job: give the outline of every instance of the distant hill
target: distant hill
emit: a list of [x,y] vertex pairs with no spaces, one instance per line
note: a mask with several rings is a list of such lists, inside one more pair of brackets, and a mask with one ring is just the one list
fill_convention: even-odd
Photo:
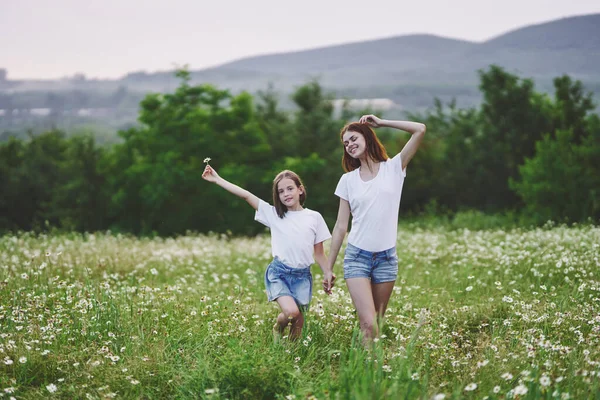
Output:
[[369,41],[296,52],[253,57],[240,60],[223,65],[219,69],[230,69],[290,75],[300,73],[336,72],[342,70],[354,70],[364,68],[377,68],[388,64],[391,69],[398,68],[415,68],[427,66],[442,59],[450,59],[457,53],[461,53],[471,48],[474,43],[466,41],[444,38],[432,35],[408,35],[384,39]]
[[600,50],[600,14],[570,17],[517,29],[484,42],[482,46],[489,50],[511,48],[523,50],[571,50],[575,49],[592,51],[596,51]]
[[465,55],[470,62],[463,64],[463,68],[481,68],[493,63],[518,71],[522,75],[538,78],[546,78],[566,74],[582,80],[596,82],[600,81],[600,18],[600,14],[572,17],[518,29],[489,40],[469,50]]
[[[565,73],[582,78],[600,82],[600,14],[566,18],[515,30],[481,43],[445,38],[432,35],[409,35],[296,52],[250,57],[225,64],[217,68],[195,72],[196,79],[222,83],[220,74],[228,73],[228,79],[245,81],[252,80],[262,80],[268,77],[275,82],[300,82],[312,77],[319,77],[323,83],[335,87],[411,84],[474,82],[476,78],[476,71],[491,64],[498,64],[527,76],[545,78],[552,77]],[[253,78],[248,78],[247,73],[253,73]]]
[[[491,64],[498,64],[523,76],[546,79],[566,73],[585,81],[600,83],[600,13],[566,18],[520,28],[483,42],[472,42],[424,34],[408,35],[293,52],[248,57],[213,68],[192,71],[192,81],[212,83],[235,91],[264,89],[270,81],[280,90],[287,91],[309,79],[317,78],[330,89],[369,89],[401,85],[432,86],[450,86],[473,85],[477,80],[476,71]],[[157,73],[133,72],[117,80],[96,80],[84,82],[52,81],[25,81],[10,85],[13,90],[55,90],[59,88],[109,90],[122,86],[138,91],[172,90],[176,82],[171,71]]]
[[[475,105],[480,101],[477,71],[495,63],[520,76],[533,78],[539,90],[551,90],[551,78],[566,74],[582,81],[588,90],[595,92],[595,100],[600,103],[600,14],[570,17],[516,29],[483,42],[473,42],[425,34],[400,36],[292,52],[254,56],[230,62],[214,68],[191,71],[192,83],[210,83],[235,92],[246,90],[252,92],[266,89],[270,83],[283,95],[284,105],[288,94],[296,87],[312,79],[318,79],[320,83],[339,97],[352,98],[387,98],[395,102],[394,111],[419,110],[431,106],[436,96],[444,101],[456,99],[459,107]],[[53,107],[49,104],[73,103],[70,99],[84,99],[77,103],[101,112],[91,111],[103,123],[111,118],[105,115],[118,115],[118,125],[135,122],[137,107],[131,105],[146,93],[152,91],[172,91],[179,84],[172,71],[153,73],[137,71],[115,80],[90,80],[82,76],[60,80],[0,81],[0,130],[21,128],[21,123],[3,121],[2,108],[13,107],[30,108]],[[63,93],[67,98],[56,98],[55,93]]]

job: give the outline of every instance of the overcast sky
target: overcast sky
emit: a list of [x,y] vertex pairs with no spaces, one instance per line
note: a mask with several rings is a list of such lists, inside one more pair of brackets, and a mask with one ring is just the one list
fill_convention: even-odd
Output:
[[414,33],[428,33],[454,38],[482,41],[520,27],[569,16],[600,12],[600,0],[455,0],[451,1],[433,0],[370,0],[364,1],[344,0],[140,0],[0,0],[0,68],[6,68],[10,79],[35,78],[58,78],[81,72],[89,77],[116,78],[132,71],[145,70],[149,72],[172,69],[176,65],[188,64],[191,69],[200,69],[247,56],[306,49],[323,46]]

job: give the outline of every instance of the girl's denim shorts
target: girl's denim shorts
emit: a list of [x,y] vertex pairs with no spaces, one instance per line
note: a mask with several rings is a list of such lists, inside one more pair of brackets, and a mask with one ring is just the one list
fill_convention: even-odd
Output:
[[393,281],[397,280],[398,270],[398,259],[395,247],[387,250],[376,252],[370,252],[361,249],[348,243],[345,251],[344,260],[344,279],[357,278],[366,278],[370,279],[372,283],[381,283]]
[[278,258],[276,257],[268,266],[265,273],[265,284],[268,300],[273,301],[282,296],[290,296],[295,300],[299,307],[306,309],[311,301],[312,295],[312,290],[313,282],[310,267],[302,268],[294,268],[286,265]]

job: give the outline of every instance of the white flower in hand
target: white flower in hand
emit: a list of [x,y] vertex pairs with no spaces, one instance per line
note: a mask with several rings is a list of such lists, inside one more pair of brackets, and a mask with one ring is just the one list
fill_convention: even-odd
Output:
[[202,178],[210,182],[216,182],[219,177],[217,173],[211,166],[207,164],[202,174]]
[[205,158],[203,162],[207,164],[212,160],[210,159],[212,158],[208,157],[206,158]]

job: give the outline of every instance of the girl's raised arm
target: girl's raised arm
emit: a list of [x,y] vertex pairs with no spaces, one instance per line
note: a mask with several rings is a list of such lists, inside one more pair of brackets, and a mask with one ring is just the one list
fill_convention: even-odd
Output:
[[202,178],[209,182],[215,183],[229,192],[245,200],[251,206],[256,210],[258,210],[259,202],[259,198],[250,192],[230,182],[219,176],[215,170],[209,165],[207,165],[202,175]]

